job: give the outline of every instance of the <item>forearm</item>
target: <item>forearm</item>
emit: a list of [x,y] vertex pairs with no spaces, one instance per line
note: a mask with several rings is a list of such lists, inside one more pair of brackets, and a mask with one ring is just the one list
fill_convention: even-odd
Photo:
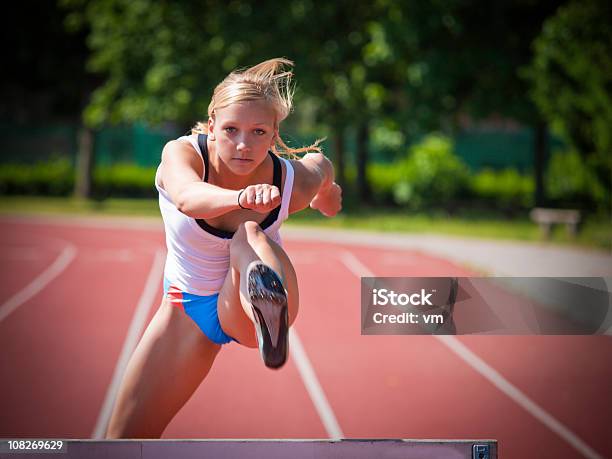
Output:
[[222,188],[203,182],[194,182],[186,185],[178,191],[174,199],[174,203],[179,211],[190,217],[207,219],[219,216],[239,208],[238,201],[238,196],[239,190],[231,190]]

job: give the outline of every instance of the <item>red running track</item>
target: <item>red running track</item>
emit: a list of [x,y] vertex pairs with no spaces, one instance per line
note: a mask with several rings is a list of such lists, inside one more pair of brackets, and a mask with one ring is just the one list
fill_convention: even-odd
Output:
[[[233,343],[224,347],[206,380],[168,427],[163,438],[484,438],[498,439],[500,457],[612,457],[612,365],[612,348],[609,337],[550,337],[464,336],[447,339],[427,336],[361,336],[360,331],[360,275],[395,276],[469,276],[475,273],[442,259],[414,251],[289,240],[284,243],[299,276],[301,304],[291,343],[292,356],[280,372],[265,369],[256,351]],[[116,225],[3,218],[0,255],[0,437],[91,438],[104,414],[103,406],[139,303],[145,307],[144,326],[150,320],[161,299],[160,254],[164,242],[161,228],[139,229]],[[54,273],[40,277],[55,264]],[[7,316],[6,307],[19,303]],[[296,356],[301,343],[304,353]]]

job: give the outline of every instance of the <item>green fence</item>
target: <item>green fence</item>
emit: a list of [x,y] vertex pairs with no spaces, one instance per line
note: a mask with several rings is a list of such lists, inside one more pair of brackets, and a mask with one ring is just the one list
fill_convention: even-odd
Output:
[[66,123],[62,124],[46,124],[30,126],[5,124],[0,125],[0,163],[8,163],[29,164],[47,160],[55,156],[69,157],[73,158],[77,149],[77,140],[78,126],[71,124]]
[[[5,164],[9,163],[28,164],[45,161],[55,157],[67,157],[74,163],[78,146],[78,139],[79,127],[71,124],[57,124],[31,127],[6,125],[0,126],[0,163]],[[119,126],[107,127],[95,132],[94,153],[98,165],[109,165],[119,163],[130,163],[145,167],[157,165],[164,145],[167,141],[178,137],[186,132],[175,126],[171,126],[163,128],[152,128],[139,124],[131,126]]]
[[[532,168],[534,155],[533,150],[534,141],[532,129],[521,129],[512,131],[494,130],[474,130],[461,133],[455,137],[455,151],[473,171],[487,167],[497,170],[513,166],[524,173]],[[106,127],[95,133],[94,151],[97,165],[109,165],[119,163],[129,163],[147,167],[158,165],[163,146],[168,140],[176,138],[188,132],[188,127],[169,126],[153,128],[140,124],[130,126],[120,126]],[[34,126],[26,126],[0,125],[0,163],[23,163],[27,164],[47,160],[56,156],[67,157],[73,162],[76,155],[79,126],[65,123],[61,124]],[[393,152],[383,151],[371,146],[370,157],[373,162],[386,162],[405,152]],[[354,162],[355,136],[348,132],[346,141],[347,157],[348,163]],[[550,138],[551,147],[556,148],[562,144],[558,139]],[[333,143],[328,140],[326,149],[333,158]],[[298,143],[301,138],[299,135],[289,135]]]
[[159,164],[161,153],[165,143],[184,134],[177,127],[159,128],[149,128],[143,125],[138,124],[133,126],[108,127],[96,133],[94,145],[94,151],[97,164],[108,165],[118,163],[134,163],[141,166],[154,166]]

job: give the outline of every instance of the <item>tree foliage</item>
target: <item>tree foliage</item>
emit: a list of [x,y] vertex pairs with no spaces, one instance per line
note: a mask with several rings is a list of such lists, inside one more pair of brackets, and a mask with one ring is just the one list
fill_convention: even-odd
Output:
[[541,34],[534,43],[534,58],[527,74],[532,84],[533,100],[554,129],[563,134],[573,147],[585,157],[597,155],[602,163],[606,163],[609,175],[612,155],[612,33],[610,26],[612,19],[612,5],[604,0],[578,0],[561,7],[556,14],[545,22]]
[[[348,0],[321,3],[314,0],[289,0],[281,7],[274,1],[221,0],[61,0],[70,13],[68,22],[74,28],[86,25],[89,31],[88,44],[91,50],[90,69],[104,77],[104,82],[94,93],[84,115],[91,127],[110,122],[146,121],[153,124],[171,121],[187,126],[204,116],[214,86],[233,68],[250,66],[270,57],[283,56],[295,59],[298,85],[296,103],[310,119],[324,125],[335,140],[337,160],[343,166],[343,141],[347,125],[356,134],[359,186],[365,189],[365,166],[370,140],[399,152],[428,132],[437,131],[452,135],[463,117],[478,119],[496,115],[540,128],[540,138],[545,138],[541,116],[564,131],[582,153],[596,152],[599,158],[610,151],[612,115],[609,17],[611,8],[602,0],[575,1],[559,9],[560,0],[506,0],[484,3],[471,0],[419,1],[374,0],[365,4]],[[544,153],[540,150],[537,170],[543,170]],[[526,96],[532,88],[533,100]]]
[[72,11],[68,18],[69,27],[76,28],[86,24],[89,28],[88,44],[92,52],[88,66],[90,70],[105,76],[104,84],[95,90],[85,113],[86,122],[92,126],[99,126],[105,123],[144,121],[156,124],[166,121],[193,122],[195,113],[205,112],[204,100],[209,97],[211,87],[221,76],[223,69],[210,63],[226,62],[234,56],[235,50],[223,46],[222,38],[215,39],[214,32],[220,25],[206,11],[201,2],[179,2],[139,0],[119,0],[95,1],[65,0],[63,5]]
[[521,68],[529,63],[531,58],[530,44],[539,32],[543,20],[555,10],[560,2],[551,0],[538,2],[529,0],[515,1],[480,2],[450,0],[427,2],[411,1],[393,2],[401,7],[391,16],[397,20],[388,20],[383,23],[391,55],[395,61],[392,71],[396,85],[396,102],[401,103],[401,112],[404,116],[403,124],[415,135],[442,128],[448,132],[457,127],[459,115],[468,115],[477,120],[495,114],[530,124],[537,120],[537,110],[529,99],[521,96],[527,92],[528,86],[519,74]]
[[91,31],[88,40],[92,53],[90,68],[105,75],[107,80],[95,93],[88,111],[88,120],[94,124],[110,121],[134,121],[193,120],[194,114],[201,113],[214,85],[229,71],[274,56],[296,57],[301,95],[311,100],[321,121],[349,124],[379,117],[387,128],[418,134],[441,128],[440,118],[452,124],[460,112],[479,117],[496,112],[523,120],[534,118],[534,108],[530,100],[516,96],[527,91],[526,82],[518,76],[518,70],[531,59],[530,44],[545,17],[553,11],[558,2],[495,2],[487,4],[451,0],[434,2],[375,0],[365,8],[351,1],[317,2],[310,0],[290,0],[280,13],[276,2],[264,1],[254,4],[245,0],[215,1],[91,0],[62,0],[71,11],[70,24],[88,24]]

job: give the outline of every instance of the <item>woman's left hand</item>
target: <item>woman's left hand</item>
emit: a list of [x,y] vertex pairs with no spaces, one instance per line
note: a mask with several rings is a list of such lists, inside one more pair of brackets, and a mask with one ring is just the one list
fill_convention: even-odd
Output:
[[319,211],[323,215],[327,217],[333,217],[342,209],[342,189],[337,183],[333,182],[327,187],[320,190],[310,203],[311,208]]

